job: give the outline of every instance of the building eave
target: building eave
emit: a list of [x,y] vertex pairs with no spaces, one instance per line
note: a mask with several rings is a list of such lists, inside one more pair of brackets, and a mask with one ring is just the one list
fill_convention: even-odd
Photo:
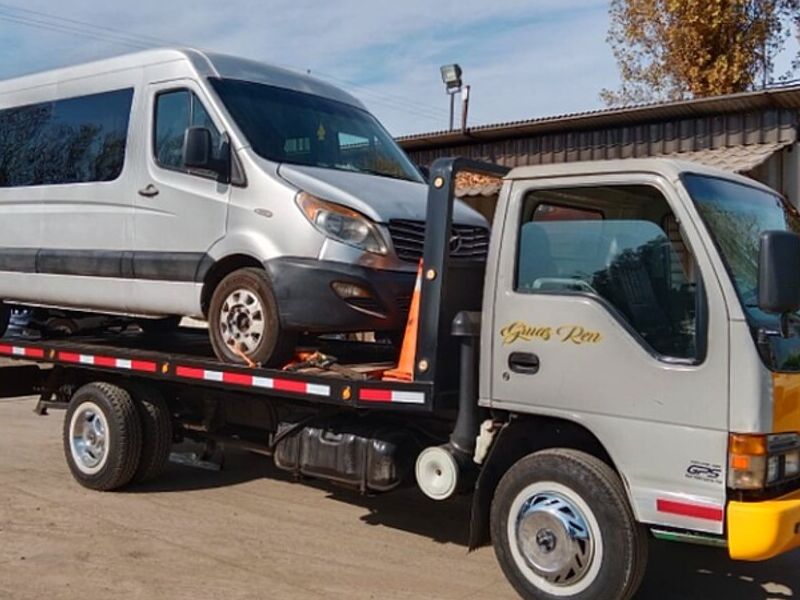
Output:
[[800,109],[800,84],[784,87],[720,96],[663,103],[657,103],[576,113],[518,121],[478,126],[462,131],[442,131],[408,135],[396,139],[406,151],[429,150],[444,147],[477,144],[499,140],[558,132],[629,126],[638,124],[730,113],[748,113],[771,109]]

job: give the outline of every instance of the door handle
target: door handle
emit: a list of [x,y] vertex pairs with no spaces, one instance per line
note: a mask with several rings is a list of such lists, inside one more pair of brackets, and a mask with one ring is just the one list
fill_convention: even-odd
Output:
[[522,352],[514,352],[509,355],[508,364],[511,371],[522,374],[531,375],[535,374],[539,371],[540,365],[539,357],[535,354]]
[[154,197],[158,195],[159,191],[157,187],[153,184],[149,184],[142,189],[138,190],[139,195],[146,197]]

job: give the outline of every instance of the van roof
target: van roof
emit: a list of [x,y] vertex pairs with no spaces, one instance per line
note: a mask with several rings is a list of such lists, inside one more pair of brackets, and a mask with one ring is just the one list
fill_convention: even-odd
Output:
[[248,59],[189,48],[161,48],[127,54],[107,59],[37,73],[0,81],[0,95],[50,85],[59,82],[152,65],[185,60],[189,62],[200,77],[221,77],[255,82],[312,94],[352,105],[364,109],[363,103],[349,93],[319,79],[296,71]]

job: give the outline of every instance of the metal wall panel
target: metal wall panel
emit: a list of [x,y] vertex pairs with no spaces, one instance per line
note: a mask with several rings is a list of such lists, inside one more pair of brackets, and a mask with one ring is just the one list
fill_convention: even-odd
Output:
[[793,108],[774,108],[764,110],[672,120],[596,129],[584,129],[574,128],[524,137],[514,136],[509,130],[509,137],[489,142],[477,140],[475,144],[444,145],[420,150],[408,150],[412,159],[420,165],[429,165],[437,158],[447,156],[464,156],[472,159],[496,162],[511,167],[517,166],[591,160],[644,157],[741,145],[792,142],[797,139],[798,111]]

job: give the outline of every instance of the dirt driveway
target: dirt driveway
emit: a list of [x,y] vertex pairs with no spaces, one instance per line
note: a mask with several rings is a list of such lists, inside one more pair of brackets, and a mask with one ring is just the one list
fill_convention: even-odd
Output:
[[[465,501],[441,504],[426,501],[415,490],[369,499],[326,485],[296,484],[270,466],[267,458],[231,452],[221,473],[172,464],[163,480],[122,493],[103,494],[84,490],[71,479],[62,456],[60,437],[61,413],[40,419],[32,413],[33,399],[0,400],[0,599],[54,600],[93,597],[116,599],[293,599],[297,598],[388,599],[503,599],[516,597],[504,579],[489,547],[469,555],[465,547],[468,505]],[[742,565],[729,562],[722,551],[656,542],[651,544],[651,567],[639,598],[660,600],[714,598],[759,600],[796,598],[800,591],[800,554],[796,553],[762,565]]]

